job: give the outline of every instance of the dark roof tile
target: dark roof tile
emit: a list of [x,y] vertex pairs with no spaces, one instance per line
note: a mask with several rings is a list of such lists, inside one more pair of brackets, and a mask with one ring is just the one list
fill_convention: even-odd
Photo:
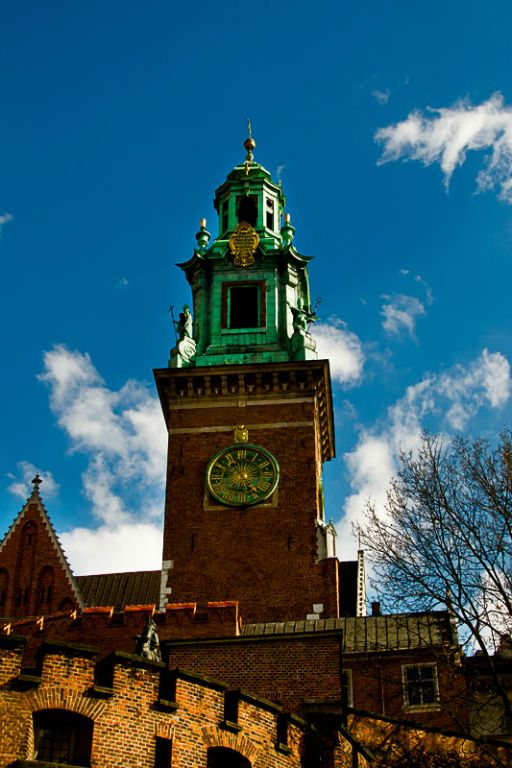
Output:
[[158,604],[159,598],[161,571],[141,571],[135,572],[89,575],[75,577],[76,581],[81,592],[85,603],[87,607],[113,606],[115,611],[123,611],[126,605],[135,605]]

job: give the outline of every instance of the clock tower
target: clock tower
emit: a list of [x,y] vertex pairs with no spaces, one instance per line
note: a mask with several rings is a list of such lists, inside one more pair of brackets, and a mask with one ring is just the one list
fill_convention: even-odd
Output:
[[268,171],[254,160],[255,142],[249,131],[245,160],[234,168],[215,194],[214,204],[218,215],[218,236],[212,241],[203,218],[192,258],[180,264],[192,289],[192,308],[185,306],[176,323],[177,339],[166,368],[154,371],[169,436],[161,604],[237,600],[245,622],[299,620],[307,617],[332,618],[339,616],[338,562],[334,553],[334,529],[323,517],[322,463],[334,457],[334,433],[328,360],[318,360],[309,325],[315,320],[310,298],[307,257],[298,252],[281,185],[274,183]]

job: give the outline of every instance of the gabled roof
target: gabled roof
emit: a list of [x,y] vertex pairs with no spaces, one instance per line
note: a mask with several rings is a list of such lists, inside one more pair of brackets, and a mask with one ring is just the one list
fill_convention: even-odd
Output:
[[29,519],[38,518],[48,538],[56,562],[69,585],[72,594],[81,609],[84,605],[82,597],[64,551],[39,493],[40,478],[36,476],[33,490],[20,512],[14,520],[0,544],[0,563],[4,554],[21,529],[23,523]]

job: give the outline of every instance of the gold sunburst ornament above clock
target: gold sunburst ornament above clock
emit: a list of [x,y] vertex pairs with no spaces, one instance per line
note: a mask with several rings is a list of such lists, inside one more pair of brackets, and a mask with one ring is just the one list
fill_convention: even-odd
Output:
[[208,491],[219,503],[231,506],[244,507],[253,505],[268,499],[276,489],[279,479],[279,466],[274,456],[263,448],[246,442],[240,442],[223,449],[210,460],[207,468],[206,479]]

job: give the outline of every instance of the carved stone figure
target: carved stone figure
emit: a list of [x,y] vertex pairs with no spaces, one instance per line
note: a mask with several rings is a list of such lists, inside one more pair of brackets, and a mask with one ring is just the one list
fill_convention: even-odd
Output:
[[152,618],[148,616],[142,634],[137,636],[136,653],[146,659],[153,661],[162,661],[161,657],[159,639],[157,632],[156,625]]

